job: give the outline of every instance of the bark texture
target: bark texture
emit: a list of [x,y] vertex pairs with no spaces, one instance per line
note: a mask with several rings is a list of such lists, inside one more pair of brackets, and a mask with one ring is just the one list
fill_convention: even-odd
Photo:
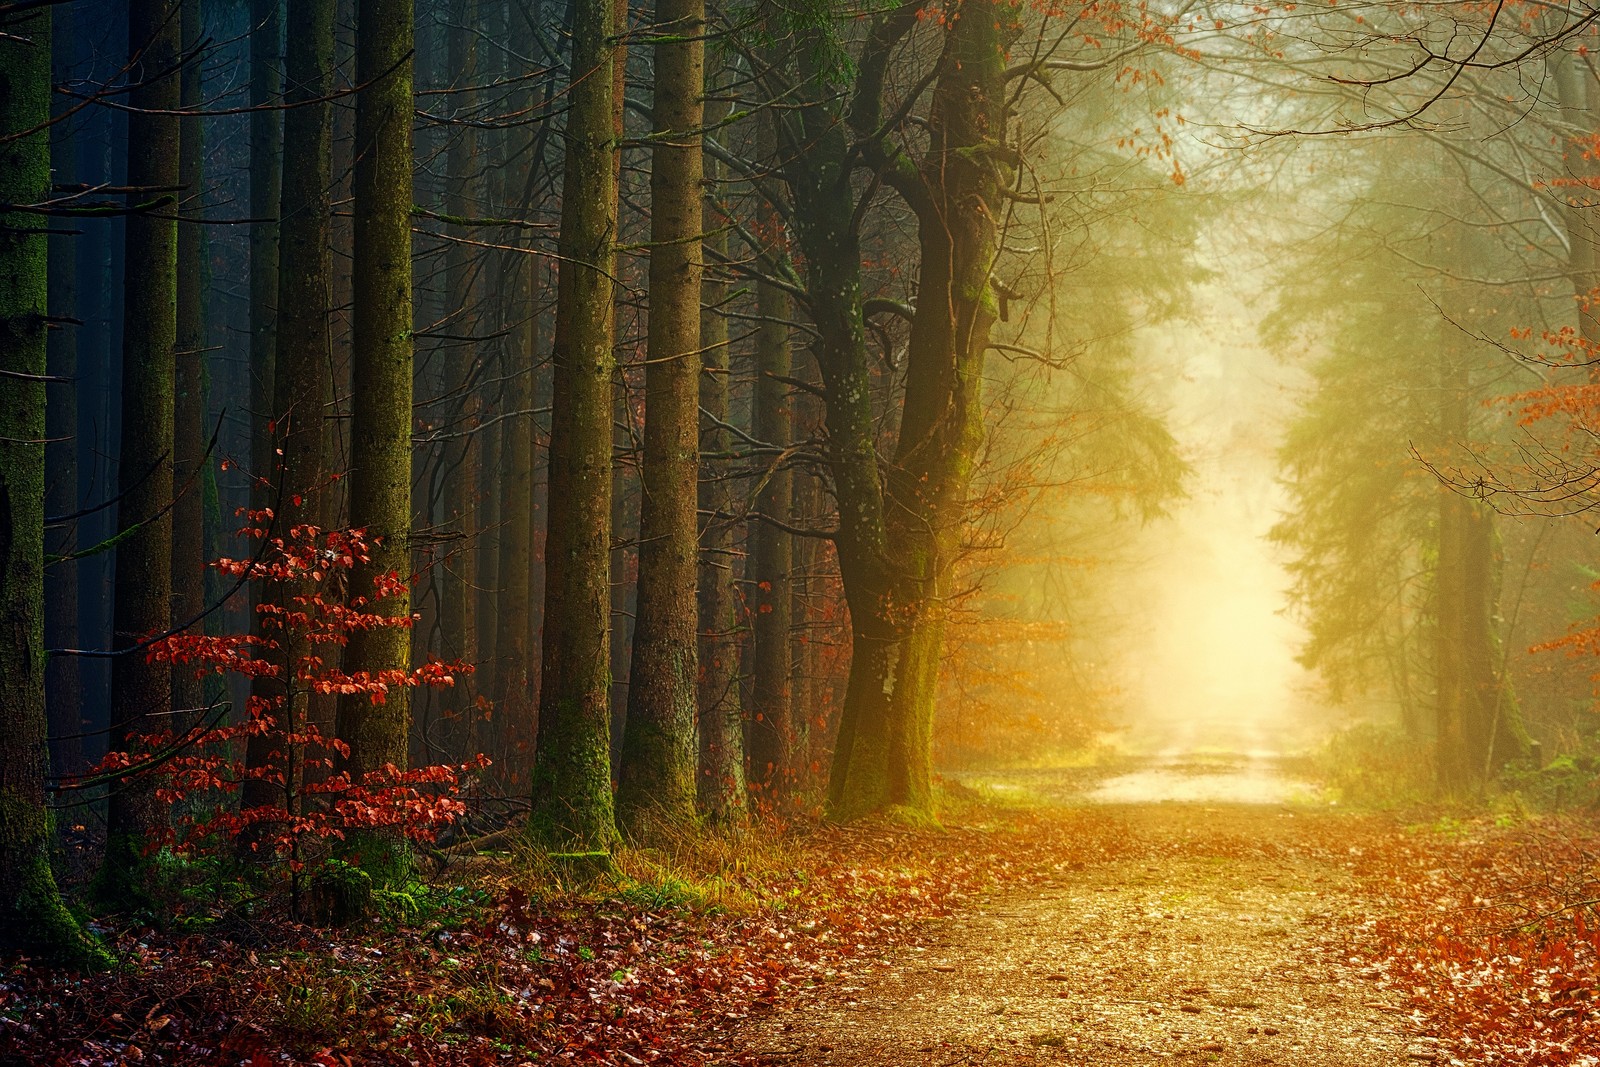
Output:
[[[54,829],[45,801],[46,741],[44,611],[45,388],[48,251],[45,218],[13,211],[0,213],[0,951],[42,955],[64,963],[89,963],[94,956],[60,899],[48,860]],[[48,200],[51,187],[48,121],[51,83],[51,15],[48,8],[0,18],[0,204],[29,205]]]
[[[119,540],[115,559],[113,646],[121,651],[169,628],[171,610],[173,443],[177,284],[177,224],[172,213],[176,198],[168,195],[156,209],[130,215],[126,221],[123,343],[122,422],[119,456]],[[179,107],[180,20],[176,0],[134,0],[128,7],[130,56],[133,60],[128,137],[127,183],[137,187],[172,188],[179,184],[179,120],[171,113]],[[146,866],[145,845],[165,824],[167,813],[149,779],[135,775],[112,792],[108,806],[106,850],[98,885],[103,896],[121,903],[138,892]],[[126,651],[113,661],[111,685],[112,747],[135,750],[134,737],[168,725],[160,716],[171,708],[171,668],[150,662],[141,651]]]
[[[277,528],[282,533],[301,525],[324,526],[329,478],[325,425],[333,399],[329,317],[331,277],[330,215],[332,104],[326,100],[332,88],[335,0],[288,0],[287,15],[296,32],[288,36],[285,59],[285,101],[293,106],[285,112],[280,211],[280,252],[275,367],[272,407],[279,479],[282,485]],[[269,634],[281,644],[276,659],[286,667],[285,682],[258,688],[259,693],[285,697],[276,730],[249,738],[246,764],[253,769],[274,769],[269,779],[247,779],[240,798],[244,806],[287,805],[292,784],[282,734],[301,729],[311,715],[311,694],[295,684],[297,663],[317,651],[275,626]],[[292,607],[294,597],[311,593],[312,582],[278,589],[277,607]]]
[[[363,86],[356,105],[354,197],[350,524],[367,532],[372,557],[352,573],[351,594],[369,598],[370,609],[398,619],[411,616],[409,587],[390,586],[389,595],[377,596],[377,584],[392,578],[410,580],[411,456],[413,357],[411,241],[413,4],[408,0],[360,0],[357,13],[356,84]],[[376,704],[364,694],[340,699],[337,717],[337,734],[351,749],[344,766],[354,780],[390,765],[405,767],[410,716],[405,689]],[[346,672],[406,670],[410,662],[410,630],[401,626],[356,631],[345,653]],[[402,839],[391,833],[367,833],[346,843],[375,878],[394,879],[409,866]]]
[[[711,183],[701,205],[706,259],[714,265],[704,273],[702,288],[700,404],[701,408],[699,505],[701,524],[698,593],[698,809],[714,825],[738,824],[747,814],[742,707],[740,697],[740,636],[735,589],[736,562],[731,518],[733,510],[729,479],[731,436],[725,428],[730,417],[729,334],[724,305],[729,289],[721,263],[727,258],[728,241],[725,223],[713,197],[718,187]],[[712,89],[704,109],[708,125],[721,124],[730,112],[731,100]],[[712,157],[704,160],[704,174],[709,183],[720,181],[724,171]]]
[[549,490],[546,586],[538,738],[529,833],[537,843],[559,851],[606,852],[616,840],[610,774],[609,670],[612,408],[616,194],[614,115],[614,0],[574,0],[568,121],[561,218]]
[[637,617],[617,802],[619,819],[629,833],[646,834],[657,821],[681,827],[695,818],[697,638],[696,616],[699,390],[700,361],[702,146],[705,0],[659,0],[656,7],[655,82],[653,113],[648,329]]

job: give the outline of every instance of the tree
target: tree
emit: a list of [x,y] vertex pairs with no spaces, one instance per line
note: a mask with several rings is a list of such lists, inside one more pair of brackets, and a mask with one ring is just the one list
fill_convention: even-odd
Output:
[[[729,331],[723,307],[730,288],[727,282],[728,232],[711,191],[727,172],[713,156],[703,162],[709,193],[702,198],[702,229],[707,257],[713,264],[703,277],[700,335],[703,369],[700,379],[700,463],[699,510],[702,517],[697,605],[699,631],[697,705],[699,808],[714,825],[739,823],[746,813],[745,750],[739,684],[740,666],[729,462],[732,440],[726,428],[730,414]],[[720,126],[731,109],[730,90],[708,80],[705,119],[709,126]]]
[[[284,98],[289,107],[284,116],[279,239],[280,243],[272,429],[276,445],[275,479],[283,488],[277,499],[276,526],[285,532],[298,526],[325,526],[330,507],[325,424],[333,398],[329,319],[332,267],[330,221],[334,0],[290,0],[286,17],[296,31],[287,36]],[[285,723],[308,721],[311,693],[302,687],[289,692],[277,730],[248,735],[246,764],[254,771],[281,764]],[[249,809],[283,801],[283,788],[266,777],[249,777],[241,784],[241,803]],[[310,588],[304,580],[271,585],[276,609]],[[272,700],[283,694],[286,680],[262,676],[257,685],[260,694]],[[289,662],[298,662],[308,651],[294,644],[299,634],[279,631]]]
[[699,386],[701,365],[702,147],[705,12],[703,0],[659,0],[656,10],[652,152],[648,332],[637,617],[617,801],[619,819],[632,833],[648,832],[652,823],[691,824],[695,815],[697,643],[696,624]]
[[[204,434],[205,386],[204,227],[199,218],[203,213],[204,131],[201,118],[192,114],[181,121],[179,183],[182,187],[177,254],[177,336],[174,363],[173,521],[172,560],[173,589],[171,619],[172,627],[186,627],[200,617],[205,607],[204,482],[206,449]],[[201,63],[197,57],[204,39],[199,0],[181,0],[182,54],[195,57],[185,64],[179,90],[186,112],[201,108]],[[198,709],[203,701],[203,691],[193,675],[178,671],[172,681],[172,699],[177,710]]]
[[[168,629],[171,616],[174,380],[177,319],[177,228],[172,191],[179,183],[181,22],[177,0],[136,0],[128,6],[130,55],[134,79],[129,101],[127,184],[157,194],[154,205],[128,216],[125,233],[122,416],[119,471],[118,539],[115,564],[111,706],[113,747],[125,748],[171,708],[171,670],[145,656],[143,643]],[[165,824],[166,812],[147,782],[133,779],[111,795],[107,819],[107,846],[97,885],[105,899],[121,903],[137,897],[146,867],[145,850]]]
[[[1474,279],[1520,258],[1522,247],[1496,248],[1473,233],[1480,220],[1504,210],[1477,189],[1441,146],[1397,143],[1378,151],[1341,224],[1308,259],[1303,277],[1285,297],[1278,323],[1320,313],[1333,316],[1326,354],[1311,366],[1318,386],[1291,429],[1282,456],[1295,504],[1273,535],[1294,550],[1292,596],[1311,632],[1302,661],[1320,670],[1337,698],[1364,694],[1393,701],[1406,728],[1435,742],[1435,774],[1441,790],[1456,796],[1475,792],[1505,764],[1528,755],[1530,743],[1502,646],[1504,626],[1500,614],[1503,560],[1493,511],[1456,484],[1454,473],[1501,455],[1510,425],[1483,408],[1507,368],[1498,351],[1472,342],[1472,331],[1492,313],[1527,302],[1529,296],[1486,298]],[[1352,268],[1331,281],[1322,266],[1330,248]]]
[[0,243],[0,951],[37,953],[67,963],[89,963],[94,956],[60,899],[49,862],[54,826],[45,802],[46,744],[44,609],[45,390],[47,359],[47,227],[44,218],[21,209],[50,199],[51,11],[45,7],[0,15],[0,175]]
[[[749,533],[749,553],[745,581],[751,636],[749,661],[752,683],[748,714],[749,784],[760,803],[774,806],[792,785],[791,600],[792,533],[779,524],[787,524],[791,493],[790,457],[780,452],[766,460],[755,493],[756,520]],[[787,443],[792,435],[788,379],[791,373],[790,321],[793,317],[793,302],[784,290],[768,281],[757,281],[754,375],[751,434],[758,442]],[[767,255],[778,263],[787,259],[783,217],[770,203],[760,203],[756,223],[758,238],[768,242]],[[766,115],[758,135],[758,157],[769,158],[777,151],[771,116]]]
[[561,850],[608,851],[616,838],[610,775],[609,675],[612,404],[616,198],[613,61],[615,17],[613,0],[574,0],[554,348],[554,389],[550,446],[545,599],[538,737],[529,832],[534,840]]
[[[411,439],[413,358],[411,241],[413,4],[408,0],[360,0],[357,17],[357,107],[355,139],[351,445],[350,522],[374,547],[351,576],[351,594],[367,597],[378,612],[395,617],[410,616]],[[337,735],[350,749],[342,767],[355,780],[391,765],[403,768],[407,764],[408,705],[402,692],[392,701],[377,693],[342,696],[337,711]],[[345,671],[353,675],[408,668],[410,660],[409,630],[385,628],[354,633],[346,652]],[[354,835],[346,844],[370,874],[379,881],[400,878],[408,865],[403,842],[393,831]]]

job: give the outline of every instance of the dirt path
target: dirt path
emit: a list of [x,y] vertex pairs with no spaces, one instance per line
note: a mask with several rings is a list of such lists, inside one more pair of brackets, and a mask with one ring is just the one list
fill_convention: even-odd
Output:
[[857,960],[832,982],[804,991],[796,1000],[744,1028],[740,1043],[769,1063],[805,1067],[1052,1064],[1129,1065],[1169,1061],[1371,1067],[1433,1061],[1433,1045],[1349,955],[1361,947],[1365,915],[1343,858],[1374,830],[1362,820],[1306,806],[1152,802],[1096,806],[1093,817],[1113,821],[1128,847],[1119,858],[1063,870],[1042,887],[989,899],[969,913],[935,926],[922,943],[883,959]]

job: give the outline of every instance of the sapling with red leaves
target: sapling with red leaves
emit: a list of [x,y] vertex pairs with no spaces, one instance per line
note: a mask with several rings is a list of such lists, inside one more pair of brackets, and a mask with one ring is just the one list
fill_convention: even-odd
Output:
[[[370,541],[362,529],[326,530],[306,524],[292,526],[281,536],[272,536],[273,513],[265,509],[246,512],[245,536],[263,541],[262,550],[249,559],[220,559],[213,565],[222,573],[258,586],[259,633],[216,636],[186,631],[155,641],[146,652],[150,660],[197,673],[274,681],[247,698],[244,716],[225,722],[226,701],[202,710],[198,721],[140,733],[126,750],[110,752],[81,784],[140,777],[154,779],[156,795],[168,805],[186,807],[163,836],[146,844],[194,855],[227,846],[258,856],[286,876],[297,908],[304,874],[353,832],[387,828],[417,842],[430,842],[466,808],[459,796],[464,776],[489,765],[484,755],[460,764],[403,769],[392,764],[355,776],[343,767],[350,747],[311,719],[311,696],[363,697],[378,706],[417,687],[449,687],[472,666],[433,660],[414,668],[374,671],[341,669],[339,652],[355,633],[412,626],[414,618],[373,611],[373,603],[409,586],[410,579],[391,572],[378,577],[373,598],[340,595],[348,571],[370,560]],[[242,756],[246,739],[268,739],[269,756],[261,765],[248,765]],[[250,782],[258,802],[230,803]]]

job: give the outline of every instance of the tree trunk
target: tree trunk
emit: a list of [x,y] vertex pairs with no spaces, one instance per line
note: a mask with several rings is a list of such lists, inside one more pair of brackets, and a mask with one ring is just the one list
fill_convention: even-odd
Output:
[[[285,113],[280,223],[280,253],[273,412],[282,495],[276,528],[283,534],[298,525],[322,526],[330,477],[324,425],[333,399],[329,315],[332,260],[330,249],[332,103],[326,100],[333,84],[334,0],[289,0],[287,16],[295,31],[287,37],[285,101],[292,105]],[[270,691],[283,699],[276,731],[249,738],[246,765],[255,770],[277,765],[272,780],[246,779],[240,800],[244,808],[287,802],[286,790],[294,788],[280,753],[284,753],[283,733],[302,730],[311,715],[311,694],[294,685],[295,667],[308,655],[321,654],[292,633],[275,628],[273,636],[283,645],[276,659],[290,670]],[[314,582],[280,586],[274,595],[278,607],[291,608],[295,597],[313,593]]]
[[[173,459],[172,626],[186,625],[202,613],[206,599],[204,480],[205,431],[204,312],[205,257],[204,225],[198,220],[203,213],[203,125],[198,116],[181,119],[179,172],[181,185],[177,255],[177,325]],[[193,667],[180,664],[172,666],[172,698],[175,709],[200,709],[205,691]],[[182,0],[182,52],[189,55],[199,48],[203,34],[199,0]],[[197,58],[184,65],[180,90],[185,110],[201,108],[201,63]],[[189,711],[179,721],[190,722],[199,711]]]
[[[350,523],[367,532],[372,557],[351,574],[351,595],[371,598],[370,609],[398,619],[411,615],[408,587],[378,597],[375,585],[386,576],[410,577],[411,449],[413,357],[411,244],[412,172],[412,88],[413,6],[410,0],[361,0],[358,6],[356,84],[363,87],[356,104],[354,208]],[[343,765],[354,781],[389,764],[406,766],[409,720],[407,693],[402,691],[375,705],[365,693],[340,699],[337,734],[351,749]],[[405,670],[410,663],[410,629],[391,626],[356,631],[345,653],[346,672]],[[384,880],[401,877],[409,864],[402,839],[394,833],[352,835],[346,846],[372,875]]]
[[[176,199],[169,194],[156,209],[131,215],[126,222],[122,402],[118,524],[123,536],[116,549],[113,624],[113,647],[122,651],[168,628],[171,615],[172,516],[168,509],[173,473],[174,357],[176,342],[177,226],[172,214]],[[172,188],[179,183],[179,81],[180,24],[176,0],[137,0],[129,5],[129,42],[135,88],[130,94],[127,182],[134,187]],[[135,776],[120,783],[109,799],[106,849],[97,887],[105,899],[125,902],[140,891],[146,864],[145,850],[166,823],[167,812],[148,777]],[[124,651],[112,662],[112,746],[138,753],[138,736],[169,726],[163,715],[171,708],[171,667],[151,662],[142,651]]]
[[[1528,754],[1529,742],[1509,679],[1503,676],[1495,626],[1500,580],[1496,537],[1489,507],[1441,484],[1435,587],[1436,623],[1435,694],[1436,777],[1441,790],[1451,796],[1475,795],[1503,764]],[[1444,345],[1440,355],[1441,441],[1446,448],[1469,439],[1471,410],[1476,404],[1468,362],[1456,347]]]
[[279,250],[277,215],[281,201],[282,113],[272,108],[281,98],[283,33],[280,15],[282,0],[250,0],[250,102],[256,109],[250,113],[250,255],[249,280],[250,307],[251,507],[259,509],[274,505],[271,488],[276,476],[275,437],[271,428],[272,413]]
[[[444,374],[445,393],[462,415],[444,422],[464,432],[460,439],[447,441],[440,455],[447,472],[443,485],[443,525],[458,537],[447,547],[444,564],[434,570],[434,582],[439,598],[443,659],[476,663],[479,657],[473,596],[477,585],[477,494],[479,401],[474,388],[477,377],[477,343],[453,342]],[[477,264],[471,246],[452,240],[445,247],[446,334],[470,338],[477,334],[478,308]],[[447,212],[459,217],[471,215],[477,203],[477,132],[470,124],[451,128],[446,152]],[[477,84],[478,0],[451,0],[447,43],[448,81],[461,88]],[[454,687],[436,693],[445,722],[442,732],[445,750],[453,755],[463,747],[463,728],[475,685],[465,676]],[[470,115],[475,94],[460,91],[451,98],[456,111]]]
[[[48,254],[45,217],[0,211],[0,950],[42,955],[64,963],[90,963],[93,954],[60,899],[48,860],[54,831],[43,791],[48,758],[46,743],[44,611],[45,387]],[[0,18],[0,65],[6,85],[0,93],[0,205],[31,205],[49,200],[51,193],[49,119],[51,88],[51,14],[48,7]]]
[[535,842],[560,850],[607,851],[616,839],[610,777],[609,657],[612,414],[616,197],[613,60],[614,0],[575,0],[561,225],[550,466],[546,585],[538,740],[529,831]]
[[[48,332],[48,372],[60,382],[47,388],[45,515],[65,516],[79,510],[79,412],[78,351],[80,332],[87,327],[66,326]],[[79,771],[83,765],[84,703],[82,660],[74,656],[54,656],[48,661],[46,683],[52,775],[56,778]],[[45,641],[48,648],[79,648],[79,561],[65,560],[53,564],[45,573]],[[79,252],[83,236],[61,233],[48,236],[48,299],[50,316],[59,322],[81,318],[78,305]],[[83,133],[63,117],[52,126],[50,166],[56,185],[69,185],[78,180],[77,147]],[[53,81],[62,85],[72,76],[76,49],[71,31],[53,34]],[[45,551],[47,556],[65,556],[76,546],[79,524],[67,523],[45,531]],[[35,35],[33,48],[43,39]]]
[[[729,335],[723,305],[729,290],[721,264],[728,254],[727,229],[711,198],[702,199],[702,229],[708,257],[715,265],[703,278],[700,333],[703,369],[700,379],[701,433],[701,477],[698,500],[702,526],[698,587],[698,806],[712,824],[727,825],[743,821],[747,808],[742,711],[739,686],[740,664],[731,497],[728,480],[731,437],[722,427],[730,418]],[[720,125],[732,108],[725,91],[712,90],[704,108],[707,126]],[[708,184],[721,180],[723,169],[708,156],[703,164]]]
[[931,728],[946,599],[963,529],[966,496],[983,431],[980,395],[984,359],[997,309],[991,273],[999,242],[996,221],[1002,214],[999,177],[1014,166],[1014,150],[1005,144],[1004,37],[1015,23],[1015,7],[1005,0],[964,0],[946,32],[944,58],[929,112],[929,149],[917,169],[891,154],[883,160],[885,178],[917,213],[920,254],[917,307],[912,321],[900,431],[889,479],[888,540],[895,553],[889,606],[904,637],[892,652],[893,664],[871,704],[885,715],[881,723],[859,719],[835,756],[845,778],[832,786],[835,813],[845,817],[891,806],[931,814]]
[[[790,675],[792,534],[758,517],[749,532],[750,552],[745,578],[752,632],[752,699],[749,716],[749,785],[758,802],[775,807],[787,795],[793,779]],[[794,314],[788,295],[776,286],[758,282],[752,434],[758,440],[784,449],[792,436],[788,388],[781,380],[792,373],[788,319]],[[787,523],[793,487],[787,456],[769,456],[758,462],[764,463],[756,498],[757,515]],[[762,235],[770,236],[769,253],[775,262],[784,258],[782,220],[776,211],[767,209],[759,224]],[[759,158],[770,158],[777,145],[769,143],[767,152],[758,152]]]
[[694,822],[696,791],[696,583],[701,280],[702,148],[705,0],[657,0],[654,70],[648,329],[637,615],[617,805],[619,817],[630,833],[645,834],[656,821],[679,826]]

